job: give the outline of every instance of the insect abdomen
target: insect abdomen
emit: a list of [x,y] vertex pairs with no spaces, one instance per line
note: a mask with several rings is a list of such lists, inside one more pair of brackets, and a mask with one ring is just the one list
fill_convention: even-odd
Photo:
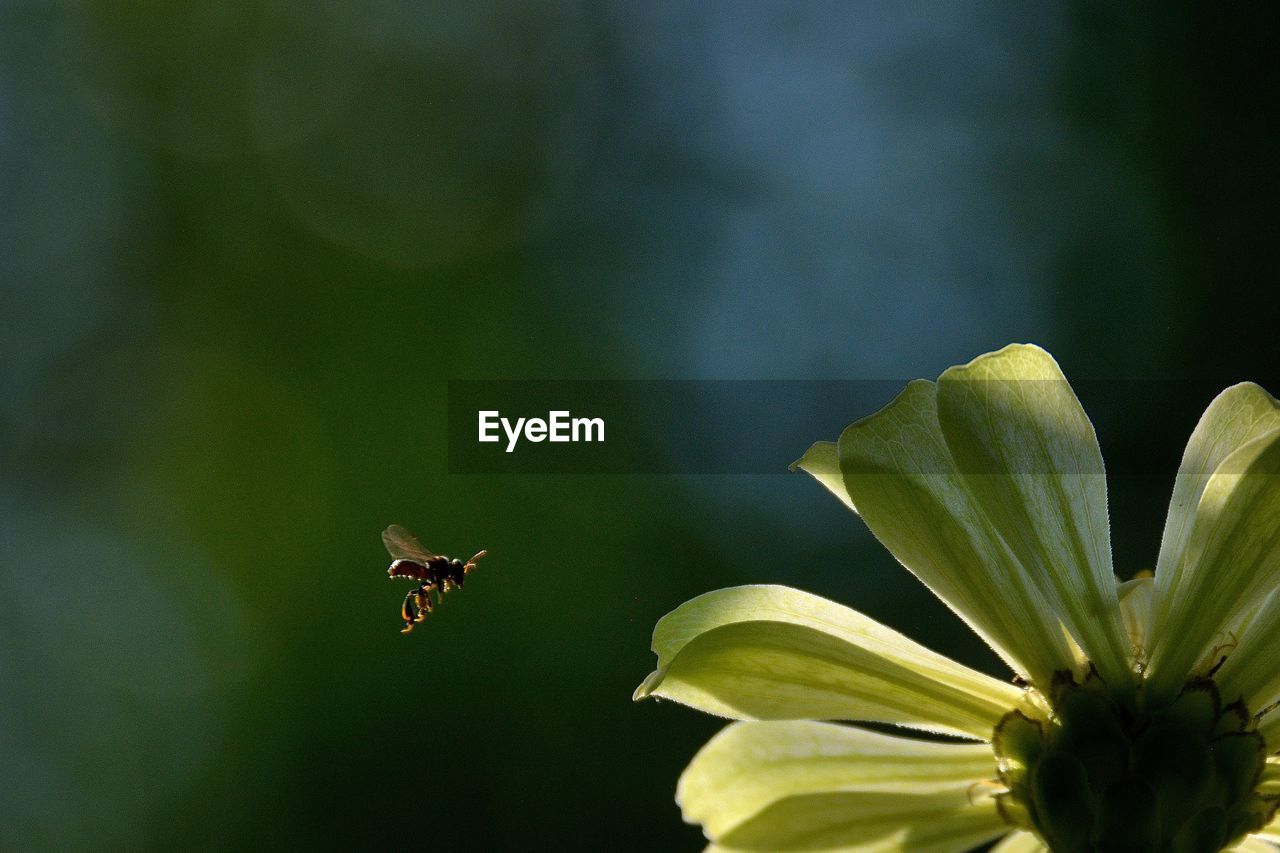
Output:
[[426,566],[408,559],[396,559],[391,564],[388,570],[388,575],[393,578],[397,577],[408,578],[419,581],[423,581],[433,577],[433,572]]

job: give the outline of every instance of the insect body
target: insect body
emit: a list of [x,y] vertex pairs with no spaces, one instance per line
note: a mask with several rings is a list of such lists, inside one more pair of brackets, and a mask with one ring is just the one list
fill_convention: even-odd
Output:
[[[482,550],[465,562],[434,554],[423,546],[409,531],[398,525],[391,525],[381,534],[384,544],[393,559],[388,571],[390,578],[407,578],[418,582],[418,587],[408,593],[402,605],[401,614],[405,624],[402,633],[408,633],[430,613],[446,592],[455,587],[461,590],[466,575],[476,567],[477,561],[486,556],[487,551]],[[434,591],[435,601],[430,597]]]

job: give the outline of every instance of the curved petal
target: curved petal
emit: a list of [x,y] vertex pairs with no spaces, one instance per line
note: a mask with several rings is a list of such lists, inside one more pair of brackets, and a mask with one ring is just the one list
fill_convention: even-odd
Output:
[[857,851],[861,853],[962,853],[1008,832],[990,797],[971,805],[964,791],[943,794],[909,796],[872,792],[843,792],[802,795],[777,801],[715,841],[708,851],[793,851],[811,853],[826,851]]
[[1276,853],[1277,848],[1274,844],[1257,836],[1248,836],[1231,850],[1241,853]]
[[800,469],[809,474],[856,513],[857,509],[845,487],[840,469],[837,445],[835,442],[820,441],[813,444],[802,457],[790,466],[791,472]]
[[1227,456],[1244,445],[1280,427],[1280,403],[1255,383],[1241,383],[1224,390],[1209,404],[1190,437],[1177,473],[1161,544],[1156,572],[1156,598],[1162,615],[1171,590],[1178,586],[1185,566],[1183,558],[1196,516],[1196,511],[1210,477]]
[[[1228,701],[1243,697],[1247,707],[1256,713],[1280,694],[1280,663],[1276,660],[1275,651],[1280,645],[1280,590],[1268,596],[1238,639],[1238,644],[1230,653],[1214,679],[1222,696]],[[1230,642],[1230,638],[1223,638],[1224,643]]]
[[1148,572],[1146,577],[1136,577],[1119,585],[1117,589],[1122,617],[1135,658],[1145,661],[1149,647],[1151,610],[1153,593],[1153,579]]
[[1262,776],[1257,787],[1257,792],[1264,797],[1274,798],[1280,795],[1280,758],[1273,755],[1268,758],[1263,770]]
[[[1270,822],[1257,833],[1250,836],[1251,839],[1268,842],[1274,845],[1280,845],[1280,814],[1276,814]],[[1270,765],[1268,769],[1272,769]]]
[[1133,679],[1129,665],[1131,652],[1120,614],[1112,565],[1105,471],[1094,429],[1058,365],[1046,351],[1032,345],[1012,345],[944,372],[938,382],[938,416],[946,442],[971,492],[1050,604],[1063,616],[1066,626],[1107,683],[1127,687]]
[[990,745],[935,743],[892,736],[850,726],[808,721],[733,723],[705,744],[682,775],[676,793],[686,823],[702,824],[708,839],[721,839],[779,801],[795,797],[839,793],[876,793],[910,797],[962,793],[995,775],[995,759]]
[[[1272,708],[1258,723],[1257,730],[1268,744],[1280,743],[1280,708]],[[1280,696],[1276,696],[1272,701],[1276,701]],[[1280,835],[1280,827],[1276,831]],[[1275,793],[1280,794],[1280,788]]]
[[1181,572],[1176,585],[1156,601],[1152,654],[1148,673],[1148,689],[1156,699],[1169,698],[1179,690],[1214,637],[1243,606],[1264,596],[1280,585],[1280,427],[1240,447],[1225,458],[1205,484],[1182,559]]
[[691,600],[660,620],[654,631],[653,649],[658,656],[658,667],[637,690],[634,698],[663,697],[721,716],[742,719],[838,719],[886,722],[987,739],[1001,717],[1022,700],[1022,691],[947,659],[857,612],[814,595],[779,586],[746,586],[715,591]]
[[1037,836],[1033,833],[1019,830],[1012,832],[1004,838],[991,849],[990,853],[1046,853],[1050,849],[1043,844]]
[[976,631],[1011,667],[1038,683],[1047,684],[1056,670],[1073,668],[1075,662],[1058,617],[984,516],[956,468],[939,427],[934,384],[921,380],[913,382],[883,410],[844,429],[837,446],[846,489],[872,534],[909,570]]

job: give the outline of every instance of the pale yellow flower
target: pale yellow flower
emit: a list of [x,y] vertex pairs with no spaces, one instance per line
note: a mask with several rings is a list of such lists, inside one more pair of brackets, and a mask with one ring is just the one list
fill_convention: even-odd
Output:
[[[653,633],[658,667],[637,690],[736,720],[708,743],[681,776],[676,796],[687,821],[700,824],[715,850],[962,851],[998,839],[996,851],[1275,851],[1280,740],[1280,661],[1280,404],[1255,384],[1234,385],[1213,400],[1191,437],[1178,472],[1155,573],[1119,584],[1113,572],[1105,476],[1094,430],[1054,360],[1040,348],[1017,344],[946,371],[937,382],[914,381],[885,409],[848,427],[836,442],[816,443],[797,464],[856,512],[885,547],[973,629],[1008,665],[1016,677],[1006,683],[969,669],[846,607],[784,586],[751,586],[715,591],[688,602],[661,620]],[[886,734],[846,723],[881,723],[954,736],[948,740]]]

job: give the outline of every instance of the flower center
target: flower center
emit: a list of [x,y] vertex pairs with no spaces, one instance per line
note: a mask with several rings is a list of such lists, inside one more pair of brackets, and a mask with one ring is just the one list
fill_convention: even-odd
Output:
[[1055,853],[1082,851],[1168,851],[1172,853],[1216,853],[1267,824],[1278,804],[1256,792],[1265,765],[1266,745],[1242,701],[1223,706],[1212,679],[1190,681],[1172,703],[1136,712],[1113,700],[1096,677],[1080,685],[1068,673],[1059,673],[1039,709],[1011,711],[996,726],[993,741],[1000,778],[1009,791],[998,796],[1001,813],[1009,823],[1037,832]]

